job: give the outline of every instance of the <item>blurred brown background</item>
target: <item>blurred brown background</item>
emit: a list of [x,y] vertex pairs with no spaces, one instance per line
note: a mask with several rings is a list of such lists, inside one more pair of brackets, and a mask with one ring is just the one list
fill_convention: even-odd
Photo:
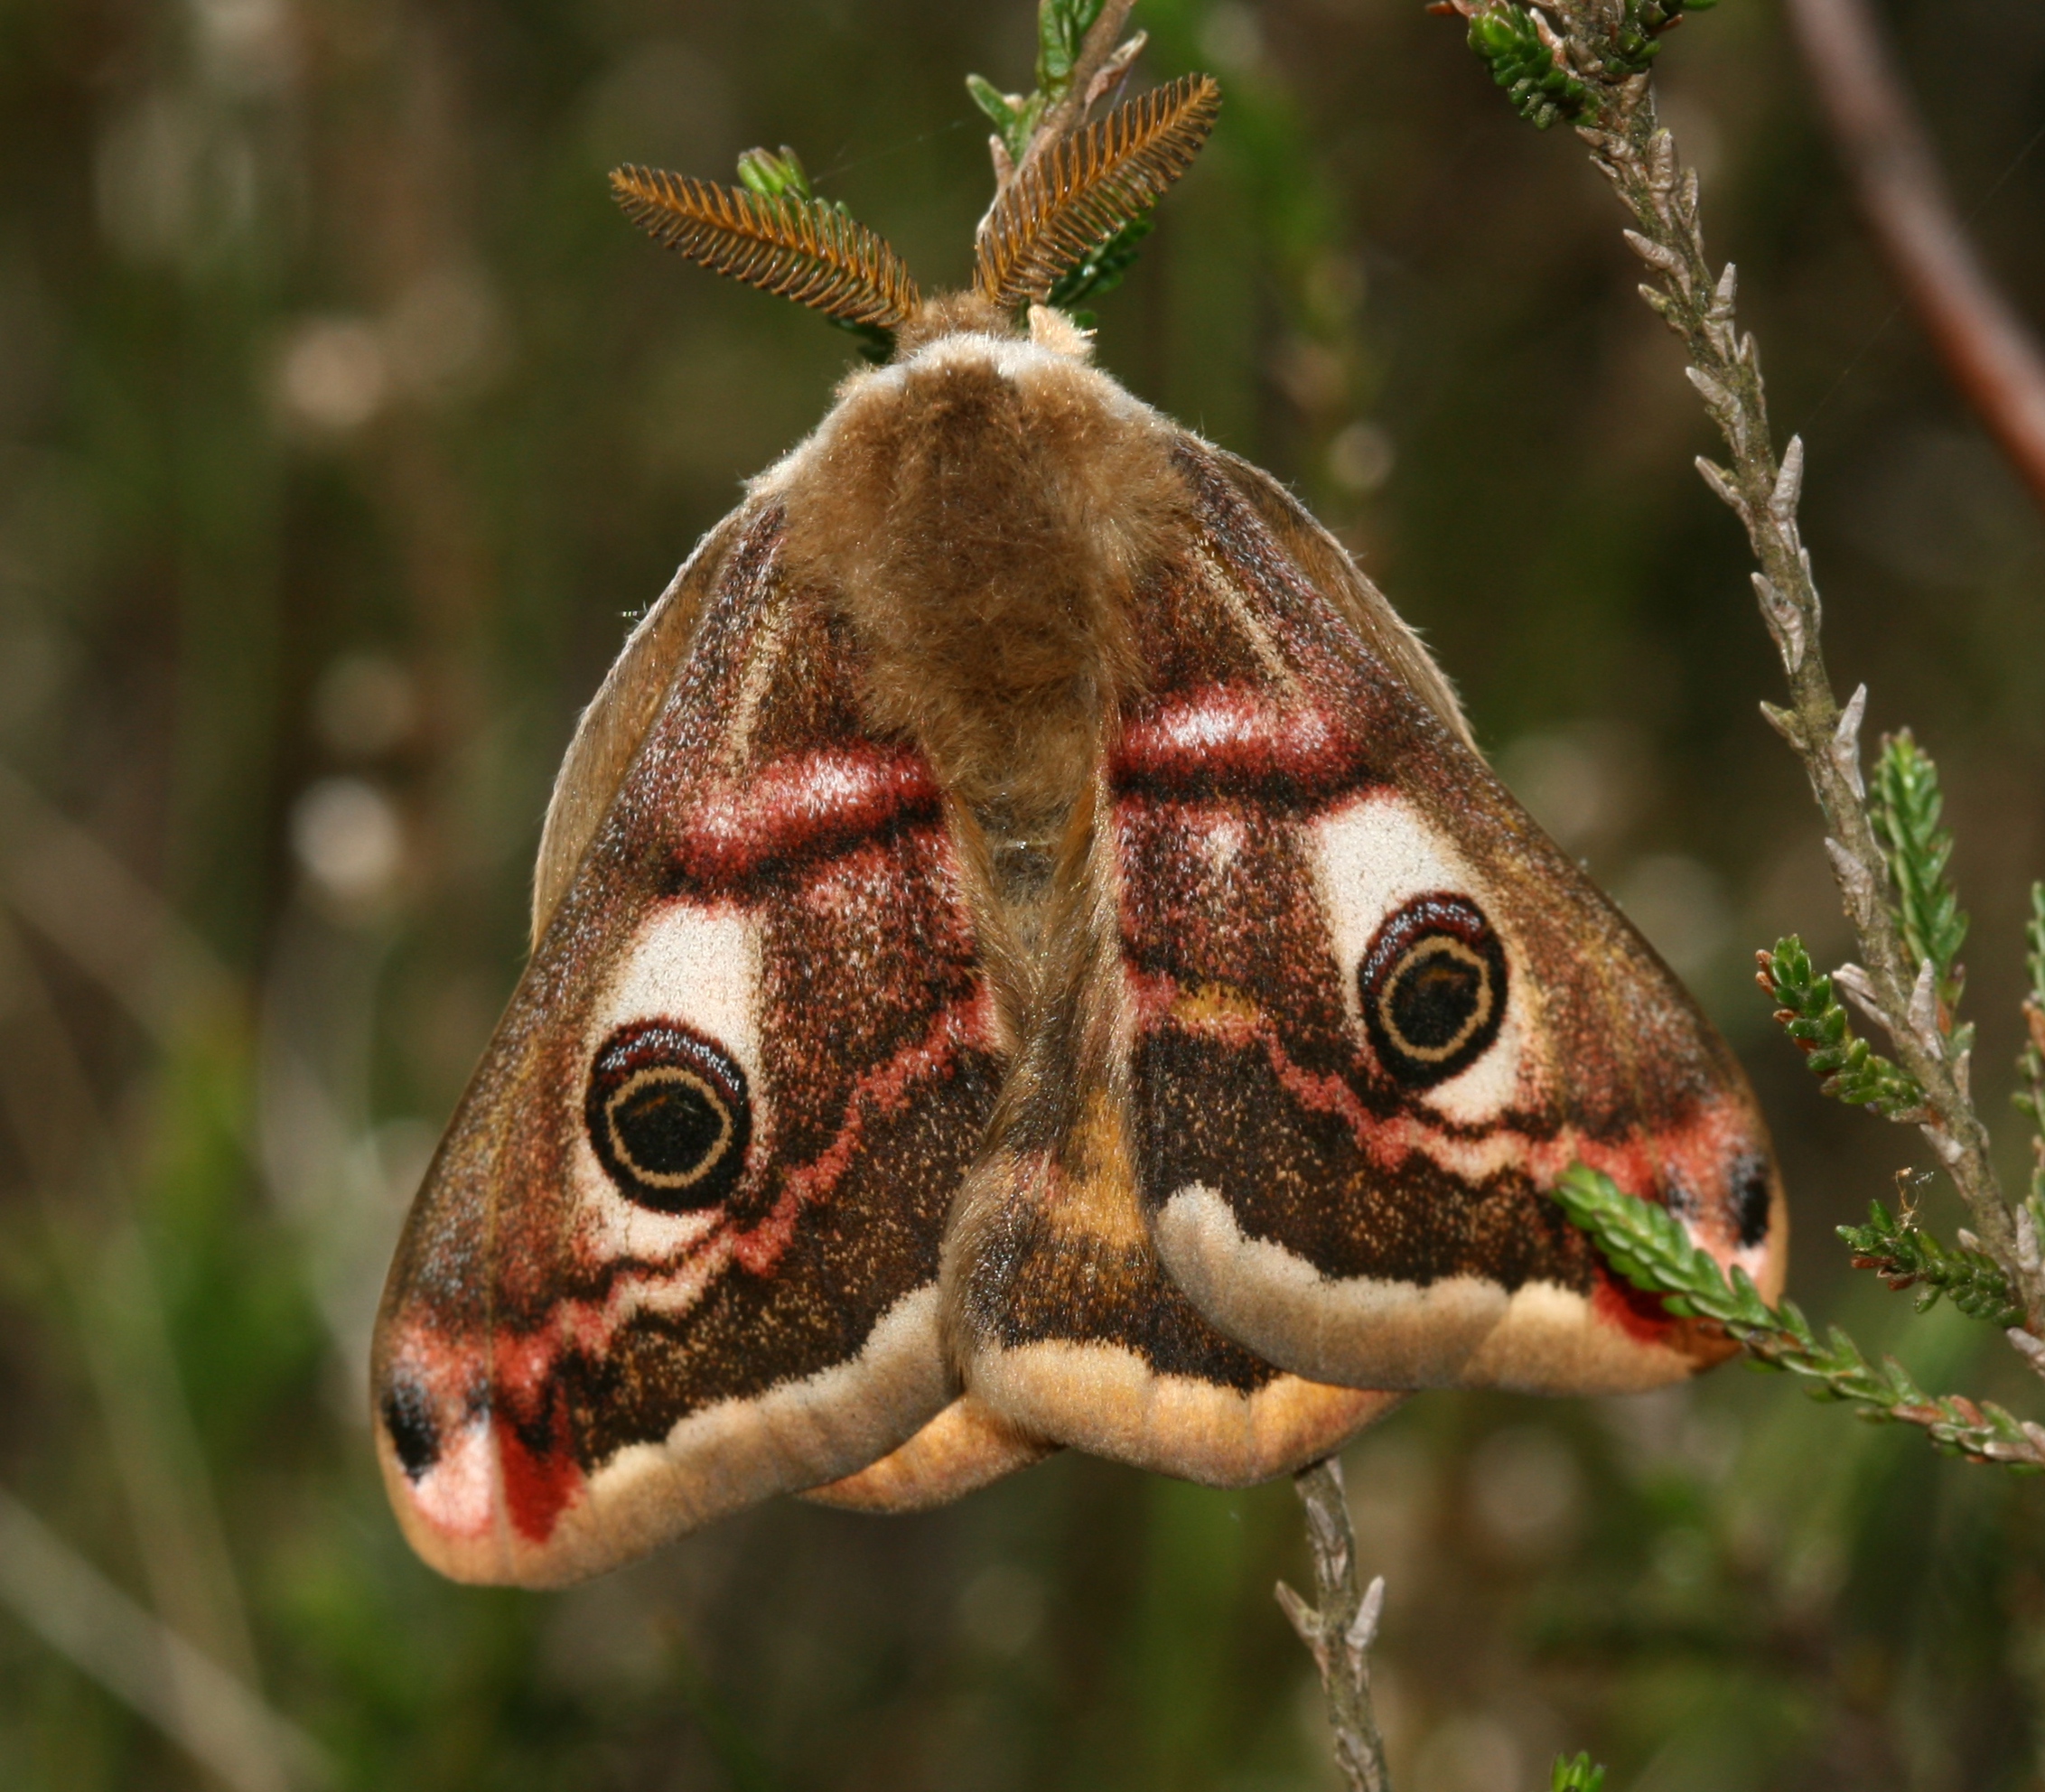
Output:
[[[737,489],[820,415],[847,343],[817,319],[666,257],[614,212],[602,175],[625,158],[726,179],[741,148],[786,141],[932,285],[962,279],[989,175],[963,74],[1027,87],[1032,9],[899,0],[0,0],[0,1785],[27,1787],[1142,1788],[1254,1792],[1332,1786],[1316,1694],[1269,1587],[1305,1565],[1291,1491],[1219,1494],[1062,1458],[932,1517],[882,1522],[779,1504],[565,1596],[457,1590],[409,1558],[375,1484],[361,1393],[366,1325],[403,1203],[521,964],[527,873],[555,760],[623,630]],[[1792,1182],[1798,1295],[1875,1347],[1899,1340],[1908,1302],[1847,1272],[1827,1234],[1922,1155],[1913,1137],[1820,1103],[1749,981],[1751,948],[1798,928],[1828,963],[1844,940],[1797,768],[1755,713],[1779,678],[1747,591],[1743,542],[1688,467],[1712,442],[1578,143],[1516,122],[1450,21],[1406,0],[1144,0],[1152,76],[1212,70],[1228,106],[1127,285],[1101,303],[1100,359],[1138,392],[1295,483],[1433,641],[1508,778],[1706,997],[1765,1094]],[[1784,1383],[1726,1369],[1694,1387],[1624,1402],[1423,1396],[1349,1452],[1366,1568],[1392,1581],[1378,1680],[1401,1792],[1545,1787],[1552,1751],[1590,1746],[1629,1792],[2034,1787],[2045,1778],[2045,1491],[1809,1405]],[[1763,347],[1777,424],[1809,443],[1807,517],[1841,678],[1871,683],[1873,727],[1913,723],[1947,773],[1989,1113],[2005,1114],[2026,882],[2045,868],[2045,526],[1947,387],[1867,248],[1770,0],[1726,0],[1667,42],[1664,100]],[[1893,0],[1885,13],[1984,253],[2024,313],[2045,321],[2045,10],[2033,0]],[[1910,1324],[1905,1357],[1928,1382],[2039,1405],[1982,1327]]]

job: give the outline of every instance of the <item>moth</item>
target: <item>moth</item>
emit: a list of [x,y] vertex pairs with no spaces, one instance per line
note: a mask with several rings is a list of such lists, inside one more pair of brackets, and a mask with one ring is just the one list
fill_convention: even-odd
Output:
[[1218,89],[1199,76],[1078,124],[1013,168],[979,234],[973,288],[927,300],[886,244],[781,173],[744,191],[630,168],[612,177],[627,210],[674,247],[864,331],[887,359],[849,375],[817,432],[752,483],[635,630],[579,724],[553,793],[535,874],[532,957],[418,1193],[388,1281],[373,1352],[375,1435],[397,1515],[425,1559],[457,1579],[548,1585],[592,1574],[776,1493],[882,1512],[937,1505],[1064,1446],[1216,1486],[1254,1483],[1324,1456],[1411,1389],[1480,1386],[1556,1394],[1642,1388],[1691,1374],[1731,1347],[1620,1283],[1545,1193],[1579,1159],[1672,1212],[1720,1264],[1780,1288],[1785,1209],[1763,1123],[1732,1054],[1647,944],[1500,787],[1419,639],[1283,485],[1142,404],[1091,362],[1089,337],[1049,301],[1060,278],[1140,217],[1190,163],[1217,117]]

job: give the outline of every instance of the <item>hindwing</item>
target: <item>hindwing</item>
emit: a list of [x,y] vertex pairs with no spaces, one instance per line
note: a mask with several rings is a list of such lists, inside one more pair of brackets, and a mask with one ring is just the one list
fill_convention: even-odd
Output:
[[1054,877],[1043,947],[1018,1035],[1022,1042],[982,1159],[962,1192],[947,1246],[946,1279],[952,1347],[973,1397],[1022,1432],[1124,1462],[1217,1486],[1249,1485],[1324,1457],[1396,1403],[1396,1395],[1321,1385],[1282,1370],[1217,1328],[1163,1272],[1139,1202],[1128,1047],[1133,1013],[1121,971],[1112,881],[1113,837],[1105,789],[1097,785],[1076,815]]

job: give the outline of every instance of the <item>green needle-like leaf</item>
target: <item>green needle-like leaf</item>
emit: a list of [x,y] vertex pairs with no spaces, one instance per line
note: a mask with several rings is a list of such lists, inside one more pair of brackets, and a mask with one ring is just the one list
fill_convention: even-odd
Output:
[[1039,49],[1036,70],[1038,89],[1049,100],[1057,101],[1068,91],[1085,37],[1100,14],[1104,0],[1041,0],[1039,17]]
[[1772,952],[1758,952],[1758,983],[1778,1003],[1775,1018],[1806,1056],[1808,1067],[1822,1078],[1821,1091],[1850,1105],[1867,1106],[1891,1119],[1915,1120],[1923,1106],[1923,1090],[1909,1074],[1875,1052],[1854,1031],[1845,1010],[1835,997],[1831,977],[1816,972],[1799,938],[1793,935],[1780,939]]
[[[1871,790],[1871,818],[1896,891],[1895,914],[1914,968],[1928,960],[1933,965],[1942,1031],[1953,1033],[1965,973],[1956,961],[1969,926],[1946,870],[1954,845],[1951,835],[1938,826],[1943,801],[1936,765],[1906,729],[1885,738]],[[1965,1043],[1956,1040],[1955,1056]]]
[[1593,1764],[1588,1752],[1580,1752],[1574,1759],[1558,1756],[1552,1768],[1551,1792],[1601,1792],[1607,1771],[1603,1766]]

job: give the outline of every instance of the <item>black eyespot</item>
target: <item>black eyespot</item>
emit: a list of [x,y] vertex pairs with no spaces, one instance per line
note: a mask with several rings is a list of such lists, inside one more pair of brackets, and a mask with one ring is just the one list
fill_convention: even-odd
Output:
[[1464,896],[1433,892],[1410,901],[1381,924],[1358,969],[1360,1003],[1368,1035],[1386,1072],[1408,1087],[1425,1088],[1445,1080],[1475,1062],[1494,1043],[1505,1016],[1508,995],[1507,963],[1502,945],[1480,910]]
[[1738,1244],[1743,1248],[1751,1248],[1763,1241],[1768,1235],[1772,1209],[1772,1181],[1767,1160],[1758,1155],[1742,1156],[1734,1165],[1730,1180],[1736,1203]]
[[727,1052],[686,1028],[668,1020],[637,1023],[613,1033],[594,1057],[585,1102],[585,1123],[595,1154],[621,1192],[634,1203],[676,1214],[717,1205],[727,1198],[742,1170],[750,1135],[750,1104],[743,1069]]
[[410,1480],[416,1483],[439,1459],[442,1445],[425,1388],[407,1379],[395,1379],[383,1397],[381,1416],[403,1470]]

